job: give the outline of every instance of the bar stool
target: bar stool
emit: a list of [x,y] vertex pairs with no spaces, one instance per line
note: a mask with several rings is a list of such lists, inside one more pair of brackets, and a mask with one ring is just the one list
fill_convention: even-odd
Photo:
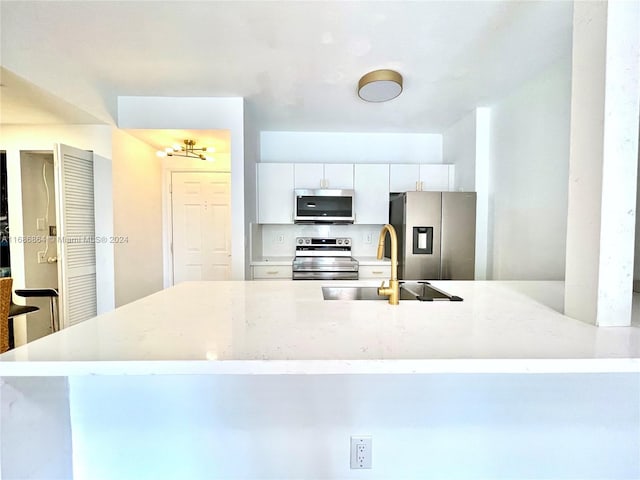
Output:
[[40,309],[36,306],[21,305],[15,304],[11,298],[10,304],[8,322],[8,341],[9,349],[13,349],[15,346],[14,331],[13,318],[20,315],[31,313]]
[[0,353],[15,347],[14,332],[13,318],[17,316],[33,312],[40,309],[35,306],[26,306],[18,305],[13,302],[11,289],[13,281],[11,277],[0,278],[0,296],[2,300],[0,307],[0,319],[3,323],[0,327]]
[[9,325],[11,322],[9,319],[9,315],[12,291],[11,288],[13,279],[8,277],[6,278],[0,278],[0,353],[3,353],[9,349]]
[[[50,300],[50,324],[52,332],[56,332],[60,330],[59,319],[57,312],[57,299],[59,295],[58,290],[54,288],[27,288],[23,289],[16,289],[15,294],[22,297],[29,298],[39,298],[48,297]],[[38,309],[38,307],[29,307],[32,308]]]

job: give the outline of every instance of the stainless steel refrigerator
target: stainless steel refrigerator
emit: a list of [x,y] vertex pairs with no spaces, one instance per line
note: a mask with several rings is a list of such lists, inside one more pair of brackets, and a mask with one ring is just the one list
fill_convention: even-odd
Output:
[[[475,266],[476,198],[476,192],[406,192],[392,195],[390,202],[390,223],[395,227],[398,237],[398,278],[408,280],[434,280],[438,279],[455,280],[474,280]],[[386,256],[390,256],[390,240],[385,241]]]

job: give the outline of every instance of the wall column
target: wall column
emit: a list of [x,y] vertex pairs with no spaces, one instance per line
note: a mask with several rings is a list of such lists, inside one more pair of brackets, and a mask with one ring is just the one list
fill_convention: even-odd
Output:
[[629,325],[631,320],[632,288],[633,275],[640,83],[640,3],[631,1],[599,1],[595,2],[574,2],[571,114],[565,298],[565,315],[600,326]]

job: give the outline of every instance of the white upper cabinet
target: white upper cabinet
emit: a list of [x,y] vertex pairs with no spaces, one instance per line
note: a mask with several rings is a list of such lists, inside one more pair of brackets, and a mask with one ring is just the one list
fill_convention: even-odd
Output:
[[354,185],[354,201],[355,223],[362,224],[383,224],[388,223],[389,217],[388,213],[389,209],[389,164],[355,164]]
[[310,189],[315,189],[322,188],[322,184],[324,179],[324,165],[315,163],[307,163],[303,164],[294,164],[294,188],[299,189],[303,188]]
[[417,191],[448,191],[453,189],[454,173],[454,165],[442,164],[390,164],[390,192]]
[[420,174],[419,165],[417,164],[391,164],[389,173],[390,181],[390,191],[395,192],[414,191],[418,190]]
[[454,178],[453,178],[455,166],[446,164],[422,164],[420,167],[420,186],[422,191],[448,191],[453,190],[454,186]]
[[354,189],[354,164],[324,164],[324,170],[325,188],[336,189]]
[[329,164],[307,163],[299,163],[295,165],[294,184],[296,188],[301,188],[316,189],[320,188],[339,189],[354,189],[354,164]]
[[257,209],[258,223],[287,224],[293,223],[293,197],[294,189],[354,189],[354,202],[355,224],[381,224],[388,223],[388,201],[390,192],[416,191],[451,191],[454,186],[454,166],[445,164],[342,164],[302,163],[258,163],[257,168]]
[[294,186],[294,165],[286,163],[259,163],[257,166],[257,182],[258,192],[257,199],[258,223],[270,223],[289,224],[293,223],[293,204],[294,200],[293,196]]

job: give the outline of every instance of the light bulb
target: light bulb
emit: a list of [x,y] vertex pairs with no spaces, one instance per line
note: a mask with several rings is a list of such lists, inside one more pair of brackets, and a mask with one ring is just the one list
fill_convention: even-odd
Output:
[[172,151],[176,151],[176,152],[181,150],[182,148],[182,146],[178,144],[174,144],[172,149],[174,150]]
[[214,162],[215,160],[215,158],[211,156],[206,156],[206,160],[209,162]]
[[156,154],[158,157],[166,157],[167,155],[168,154],[164,151],[157,151]]
[[204,150],[202,151],[209,152],[215,152],[215,148],[213,147],[206,147],[202,149]]
[[174,151],[172,147],[167,147],[166,149],[165,147],[165,152],[168,153],[172,153]]

